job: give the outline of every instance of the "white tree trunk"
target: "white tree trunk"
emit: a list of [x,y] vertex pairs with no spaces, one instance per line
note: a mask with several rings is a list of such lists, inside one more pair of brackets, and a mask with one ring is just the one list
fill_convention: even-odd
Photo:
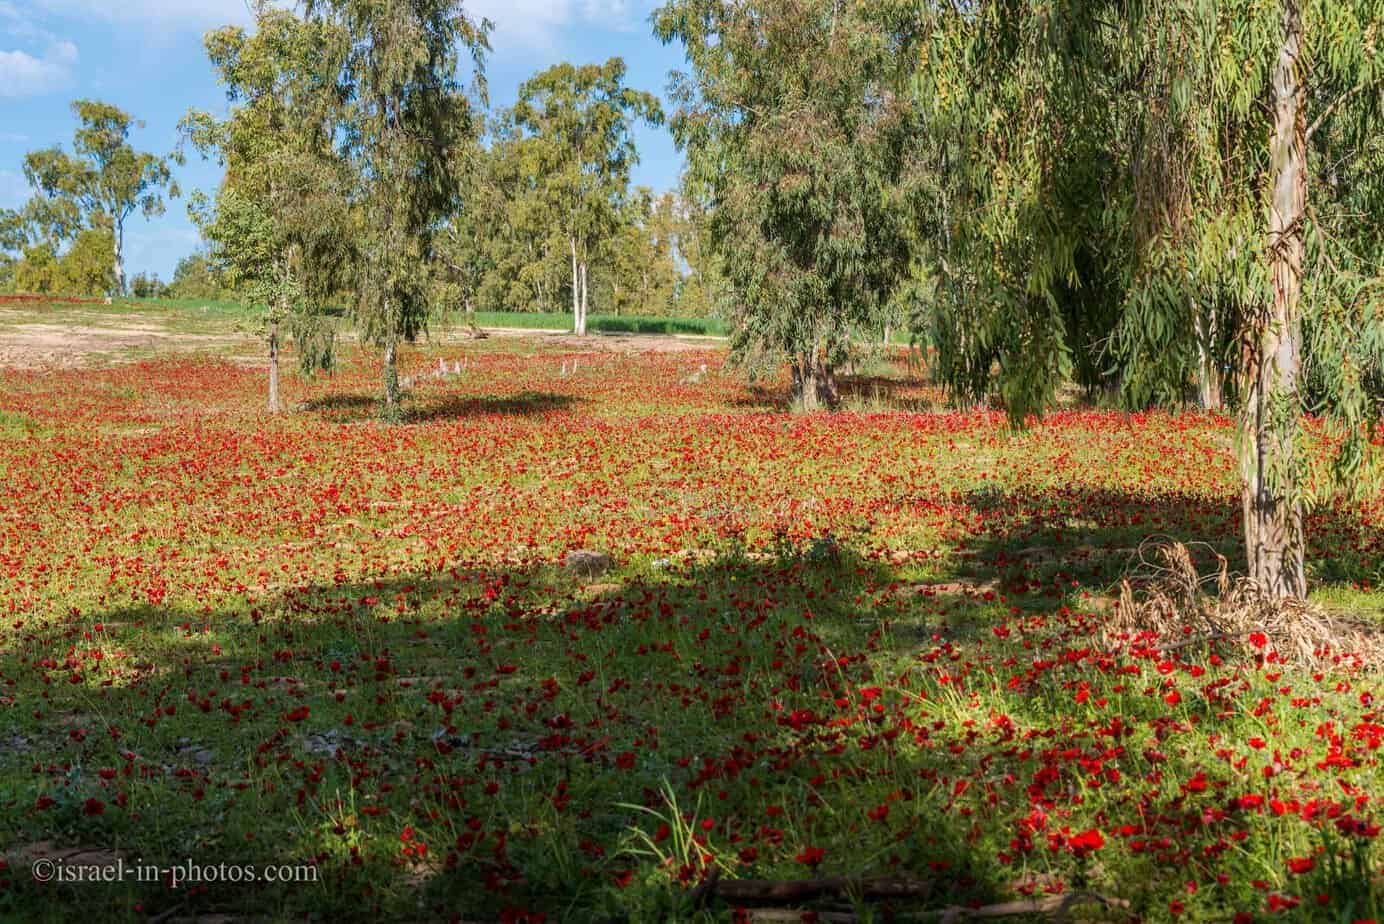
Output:
[[1199,312],[1194,312],[1198,357],[1198,381],[1199,403],[1204,410],[1220,410],[1222,406],[1221,374],[1216,355],[1216,347],[1218,332],[1214,306],[1205,322]]
[[580,283],[581,297],[580,318],[577,333],[583,336],[587,333],[588,289],[587,281],[588,277],[588,265],[583,261],[580,265]]
[[400,402],[399,380],[397,369],[397,344],[394,336],[391,331],[384,348],[384,363],[383,378],[386,415],[391,415],[396,412]]
[[116,297],[125,295],[125,271],[123,257],[123,225],[116,221],[113,226],[114,288],[112,295]]
[[279,386],[280,380],[278,346],[278,320],[270,321],[268,336],[269,361],[268,398],[268,410],[272,413],[277,413],[281,411],[280,391]]
[[584,325],[581,313],[580,280],[576,238],[569,238],[571,257],[572,279],[572,298],[574,321],[574,332],[580,335],[584,334]]
[[1305,597],[1307,591],[1304,565],[1305,543],[1294,442],[1300,419],[1299,378],[1301,342],[1300,301],[1305,248],[1306,165],[1305,98],[1301,60],[1302,24],[1298,0],[1282,0],[1283,40],[1272,78],[1274,119],[1270,140],[1272,187],[1268,241],[1273,287],[1272,302],[1258,309],[1251,319],[1245,359],[1246,403],[1242,420],[1245,530],[1250,575],[1266,593],[1280,597]]

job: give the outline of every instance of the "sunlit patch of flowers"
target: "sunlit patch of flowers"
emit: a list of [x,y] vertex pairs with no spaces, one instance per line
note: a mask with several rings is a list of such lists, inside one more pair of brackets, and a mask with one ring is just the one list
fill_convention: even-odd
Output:
[[[420,380],[402,426],[373,419],[374,369],[359,357],[334,379],[294,384],[289,416],[261,416],[259,370],[183,358],[93,371],[2,373],[4,412],[25,422],[0,443],[0,787],[7,844],[59,841],[177,859],[194,850],[231,862],[311,861],[324,872],[318,886],[120,887],[99,898],[134,916],[174,906],[361,915],[415,914],[521,920],[692,915],[694,888],[716,869],[724,876],[904,875],[937,879],[939,905],[1090,890],[1130,900],[1134,919],[1362,921],[1379,914],[1381,694],[1377,669],[1342,653],[1315,671],[1290,664],[1266,642],[1252,653],[1096,644],[1111,585],[1144,535],[1205,540],[1233,555],[1239,525],[1227,421],[1202,415],[1063,412],[1018,435],[993,413],[790,415],[722,369],[720,354],[573,354],[488,347],[471,349],[457,375]],[[1378,499],[1320,509],[1309,523],[1316,573],[1363,594],[1377,579],[1384,511]],[[98,893],[39,887],[11,860],[0,912],[60,916]],[[560,565],[572,549],[601,549],[620,564],[611,576],[578,578]]]

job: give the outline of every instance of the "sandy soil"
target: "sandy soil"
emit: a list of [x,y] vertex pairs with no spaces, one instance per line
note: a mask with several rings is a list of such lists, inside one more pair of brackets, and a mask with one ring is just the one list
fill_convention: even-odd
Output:
[[172,332],[161,326],[118,315],[85,316],[81,323],[61,324],[39,323],[4,323],[15,316],[9,312],[0,312],[0,367],[21,368],[65,368],[118,359],[131,350],[170,352],[243,344],[243,338],[214,335],[203,335]]
[[[133,358],[131,353],[168,353],[198,350],[218,350],[234,360],[260,361],[254,340],[239,335],[199,334],[172,331],[163,326],[126,315],[86,314],[70,323],[31,323],[33,315],[0,308],[0,367],[37,369],[66,368]],[[566,331],[507,328],[485,328],[487,334],[496,339],[525,338],[554,349],[571,352],[611,351],[625,353],[698,351],[717,348],[722,342],[721,338],[699,336],[627,333],[593,333],[581,338]],[[464,328],[434,333],[433,342],[452,343],[469,340]]]

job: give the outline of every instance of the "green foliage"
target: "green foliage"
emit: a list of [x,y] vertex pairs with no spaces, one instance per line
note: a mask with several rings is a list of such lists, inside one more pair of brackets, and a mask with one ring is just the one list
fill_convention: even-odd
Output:
[[125,221],[138,210],[146,219],[164,214],[164,193],[179,195],[166,158],[135,150],[128,140],[131,128],[143,125],[115,106],[91,100],[76,100],[71,106],[79,124],[74,136],[72,155],[56,147],[31,152],[25,158],[24,173],[30,184],[41,194],[29,206],[31,220],[49,229],[50,236],[65,237],[76,230],[79,220],[91,228],[104,228],[111,232],[114,269],[111,291],[123,294],[125,281],[123,253]]
[[552,203],[545,197],[537,179],[539,142],[521,136],[514,124],[512,112],[506,111],[493,120],[487,145],[474,144],[462,152],[467,160],[461,208],[451,217],[437,241],[437,258],[441,266],[438,300],[454,308],[495,311],[526,310],[561,311],[567,269],[566,248],[558,230]]
[[735,4],[712,0],[673,0],[654,13],[655,33],[667,43],[678,39],[685,45],[692,72],[676,78],[674,95],[680,105],[672,123],[676,139],[688,152],[691,185],[715,205],[710,214],[711,242],[735,296],[736,348],[742,357],[756,353],[792,357],[799,396],[806,407],[834,399],[830,373],[853,327],[878,325],[880,314],[909,265],[906,177],[910,163],[907,145],[916,129],[912,106],[897,92],[904,35],[876,4],[814,0],[791,4],[753,0]]
[[[941,282],[933,338],[941,349],[941,375],[957,396],[970,400],[997,386],[1016,420],[1043,409],[1071,375],[1087,385],[1118,381],[1130,406],[1184,403],[1192,382],[1208,380],[1234,398],[1241,331],[1272,293],[1263,247],[1268,169],[1268,81],[1282,41],[1282,4],[1178,0],[1164,3],[1045,3],[926,8],[917,32],[925,38],[913,89],[931,130],[926,144],[940,182],[931,200],[941,223],[936,258]],[[1309,266],[1304,300],[1309,407],[1346,409],[1349,420],[1365,420],[1368,369],[1377,368],[1378,285],[1370,278],[1384,258],[1377,219],[1380,211],[1380,67],[1370,28],[1377,32],[1377,4],[1304,3],[1304,57],[1312,71],[1308,119],[1322,119],[1309,133]]]
[[[556,140],[520,127],[514,110],[505,110],[492,121],[487,143],[467,149],[466,187],[461,197],[464,205],[449,221],[436,241],[439,273],[435,299],[455,310],[556,312],[571,303],[574,286],[580,298],[580,277],[573,275],[570,238],[565,234],[561,208],[566,199],[548,187],[551,178],[560,186],[567,181],[548,168]],[[646,188],[629,193],[627,169],[611,183],[601,207],[609,209],[604,239],[581,249],[590,254],[589,298],[599,311],[673,313],[681,276],[677,260],[679,230],[676,198],[670,194],[657,198]]]
[[131,295],[136,298],[145,299],[155,299],[163,297],[169,288],[155,275],[139,273],[131,281]]
[[218,300],[230,294],[230,290],[216,266],[202,253],[193,253],[182,259],[176,265],[172,281],[168,287],[166,297],[176,299],[209,300]]
[[1104,362],[1132,406],[1181,404],[1195,382],[1208,406],[1227,392],[1240,411],[1239,445],[1251,576],[1274,594],[1304,595],[1302,509],[1332,487],[1333,479],[1307,478],[1312,455],[1300,422],[1304,410],[1324,411],[1340,441],[1335,482],[1359,485],[1378,414],[1371,378],[1380,367],[1381,286],[1379,144],[1384,98],[1377,0],[1185,0],[1035,3],[924,7],[918,31],[924,39],[914,94],[930,128],[931,160],[940,180],[933,198],[943,223],[936,261],[943,278],[935,335],[944,381],[963,400],[997,386],[1015,422],[1050,405],[1075,366],[1088,383]]
[[[723,337],[728,334],[725,324],[714,319],[687,316],[593,315],[588,320],[588,329],[595,332],[706,336]],[[570,327],[570,314],[562,313],[476,311],[469,318],[481,327],[515,328],[541,330],[562,330]]]
[[14,266],[13,275],[13,283],[16,291],[35,294],[56,294],[58,257],[52,245],[46,242],[25,247],[19,260]]
[[[415,339],[425,328],[431,305],[433,235],[440,224],[454,212],[463,180],[458,171],[468,162],[462,155],[479,133],[485,93],[483,73],[490,23],[471,19],[458,0],[308,0],[303,6],[307,22],[349,37],[337,80],[342,139],[358,186],[351,197],[366,218],[357,223],[356,299],[355,316],[365,338],[385,348],[384,394],[387,413],[396,413],[399,397],[395,360],[399,341]],[[474,98],[457,82],[463,55],[471,59],[477,78]]]
[[276,338],[280,323],[287,324],[298,339],[300,365],[308,372],[331,367],[331,329],[319,317],[341,287],[353,253],[356,230],[349,199],[353,177],[348,163],[337,154],[341,92],[336,82],[345,59],[349,37],[338,25],[304,19],[261,2],[255,9],[256,27],[252,34],[234,26],[212,31],[206,38],[207,51],[234,106],[223,121],[195,109],[182,120],[183,136],[206,155],[218,157],[227,172],[214,202],[198,194],[190,206],[225,282],[260,306],[270,339]]
[[59,255],[52,243],[44,241],[24,247],[21,257],[12,267],[12,285],[15,290],[23,293],[75,296],[94,296],[109,292],[113,283],[112,234],[109,230],[87,228],[79,232],[65,253]]
[[627,201],[615,233],[605,242],[595,276],[596,302],[610,306],[614,314],[631,313],[666,314],[674,313],[678,275],[674,260],[675,248],[675,197],[670,192],[656,200],[648,188],[640,187]]
[[53,291],[58,294],[78,296],[93,296],[112,291],[115,277],[112,253],[114,244],[112,232],[108,230],[88,228],[79,232],[67,251],[57,263],[54,276]]
[[536,191],[552,213],[556,231],[570,256],[572,301],[577,333],[584,333],[588,299],[588,268],[605,243],[617,234],[628,201],[629,171],[638,159],[632,131],[636,121],[659,125],[663,118],[661,105],[653,95],[624,86],[626,67],[621,58],[611,58],[602,65],[575,66],[564,62],[539,73],[520,87],[519,98],[512,115],[514,127],[531,160]]
[[694,184],[684,177],[683,188],[673,201],[671,218],[678,260],[687,268],[675,282],[676,313],[683,316],[729,318],[733,313],[734,295],[730,288],[711,238],[710,205],[693,191]]

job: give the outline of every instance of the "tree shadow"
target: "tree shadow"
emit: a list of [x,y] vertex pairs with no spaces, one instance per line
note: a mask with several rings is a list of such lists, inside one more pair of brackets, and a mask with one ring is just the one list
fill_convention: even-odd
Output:
[[[503,396],[469,396],[431,392],[405,395],[404,423],[425,423],[468,418],[494,416],[540,416],[570,409],[586,401],[579,396],[530,391]],[[303,403],[300,409],[336,423],[355,423],[379,417],[381,403],[377,394],[327,394]]]
[[[941,405],[942,397],[939,390],[917,381],[887,376],[840,374],[836,380],[839,399],[839,410],[881,413],[928,413],[937,411]],[[729,402],[735,407],[773,412],[787,412],[793,409],[793,397],[791,387],[785,382],[769,382],[761,380],[749,383],[743,391]]]
[[[850,539],[783,540],[759,552],[734,539],[710,553],[626,562],[608,575],[582,579],[552,561],[459,562],[410,573],[325,581],[200,605],[113,604],[96,612],[61,614],[0,650],[1,692],[11,707],[0,712],[0,784],[6,840],[21,847],[41,842],[120,849],[158,863],[188,857],[224,864],[316,864],[319,885],[211,884],[195,895],[128,881],[104,891],[91,883],[39,886],[12,857],[13,889],[0,895],[0,910],[32,921],[130,907],[297,917],[309,912],[358,920],[465,908],[475,916],[522,908],[589,919],[646,920],[691,916],[691,887],[706,870],[692,852],[668,865],[640,849],[673,850],[662,824],[702,837],[704,851],[743,878],[904,875],[937,883],[924,908],[987,904],[1011,895],[1016,875],[975,832],[1003,818],[956,811],[966,783],[1022,769],[985,764],[963,700],[956,729],[938,730],[946,705],[935,700],[873,713],[883,689],[903,688],[892,666],[940,663],[968,671],[976,645],[1018,612],[1053,612],[1076,600],[1072,579],[1089,588],[1114,581],[1143,535],[1208,540],[1229,556],[1236,548],[1234,507],[1226,499],[1174,491],[1140,493],[1056,487],[967,492],[954,498],[985,523],[978,538],[946,556],[897,559],[855,552]],[[809,847],[824,850],[820,865],[797,860]]]
[[925,386],[918,382],[889,376],[859,374],[843,376],[838,380],[838,385],[842,406],[848,409],[861,408],[871,410],[910,413],[926,413],[938,410],[940,395],[934,387],[929,394]]
[[[237,598],[209,611],[132,603],[56,621],[50,634],[0,652],[0,676],[16,680],[6,694],[36,720],[3,728],[0,767],[12,868],[27,849],[119,849],[121,856],[258,866],[314,863],[319,884],[209,884],[190,894],[150,883],[39,885],[23,869],[0,904],[33,921],[141,903],[147,913],[334,914],[355,919],[427,907],[497,915],[510,906],[639,921],[624,903],[690,910],[692,880],[630,851],[635,830],[657,837],[659,818],[706,821],[710,848],[742,876],[787,877],[808,873],[792,856],[809,845],[828,850],[822,874],[939,877],[936,902],[986,902],[1001,893],[1002,870],[967,847],[965,819],[949,814],[929,787],[881,777],[900,755],[847,751],[831,704],[876,679],[865,661],[840,663],[828,654],[862,652],[886,616],[855,604],[856,591],[896,579],[888,565],[858,557],[833,541],[795,549],[635,565],[609,576],[582,580],[555,563],[471,564],[359,582],[309,584],[264,597]],[[857,815],[888,802],[899,825],[867,831],[876,859],[861,860],[859,833],[801,824],[823,804]],[[66,660],[72,635],[96,627],[93,644],[123,653],[117,661]],[[590,889],[633,865],[648,882],[639,895]],[[772,712],[761,690],[772,683],[783,712]],[[763,814],[773,804],[788,805],[791,818]]]
[[378,402],[378,397],[373,395],[350,393],[330,393],[309,399],[300,404],[300,409],[307,412],[355,412],[374,407]]
[[[1239,497],[1169,489],[1127,490],[1078,486],[1053,486],[975,490],[958,498],[985,524],[961,571],[967,576],[992,579],[1024,573],[1048,576],[1061,573],[1089,585],[1109,587],[1149,563],[1141,560],[1141,549],[1148,540],[1186,543],[1200,574],[1218,572],[1222,556],[1231,574],[1245,572],[1246,558]],[[1314,584],[1368,581],[1375,565],[1370,550],[1374,531],[1362,514],[1342,503],[1314,509],[1306,518],[1309,571]]]
[[445,395],[418,398],[406,413],[405,420],[412,424],[473,417],[497,416],[538,416],[571,410],[587,400],[575,395],[528,391],[506,396],[467,396]]

